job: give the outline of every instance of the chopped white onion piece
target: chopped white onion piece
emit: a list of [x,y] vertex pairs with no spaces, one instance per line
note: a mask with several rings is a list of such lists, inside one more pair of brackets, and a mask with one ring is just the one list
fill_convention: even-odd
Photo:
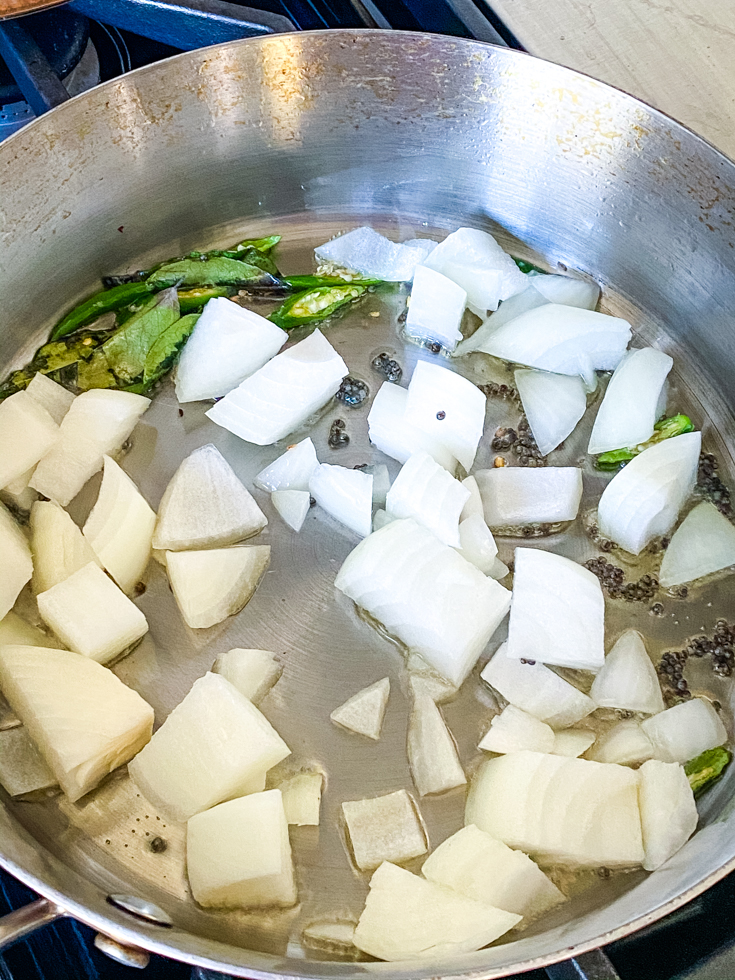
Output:
[[297,895],[286,815],[280,790],[274,789],[225,802],[191,817],[187,825],[186,853],[188,878],[195,901],[204,907],[239,908],[248,909],[261,906],[287,907],[296,904]]
[[312,439],[308,437],[291,447],[274,461],[256,475],[254,482],[256,486],[271,492],[290,490],[308,491],[311,474],[319,464]]
[[385,677],[352,695],[347,701],[330,713],[330,720],[334,723],[353,732],[360,734],[375,740],[379,740],[390,691],[390,678]]
[[436,703],[441,703],[448,700],[456,695],[457,688],[441,677],[428,669],[424,671],[414,671],[409,669],[409,688],[411,695],[414,699],[426,694]]
[[501,713],[493,717],[490,728],[479,743],[478,748],[486,751],[504,754],[526,749],[546,753],[553,751],[555,736],[551,727],[521,709],[509,704]]
[[594,310],[599,300],[601,291],[598,283],[566,276],[542,274],[531,272],[528,277],[534,289],[538,291],[548,302],[590,310]]
[[208,628],[241,611],[250,600],[267,568],[270,560],[270,546],[254,546],[192,551],[167,552],[167,569],[173,593],[182,615],[188,626],[197,629]]
[[460,482],[469,490],[470,495],[463,508],[460,517],[461,522],[475,515],[479,515],[484,518],[484,512],[482,500],[477,482],[474,476],[469,476]]
[[394,481],[386,497],[386,511],[393,519],[412,518],[435,534],[440,541],[453,547],[460,547],[459,516],[469,496],[469,492],[427,453],[417,453],[409,458]]
[[335,585],[369,613],[409,648],[421,654],[432,667],[457,686],[462,683],[507,612],[511,593],[484,575],[452,549],[444,545],[428,530],[409,519],[395,521],[366,538],[348,557],[337,576]]
[[182,352],[176,372],[175,388],[178,401],[182,403],[222,397],[259,369],[278,352],[288,338],[287,332],[253,311],[244,308],[224,297],[217,297],[207,302]]
[[644,720],[641,724],[642,729],[651,741],[654,749],[654,759],[666,762],[675,762],[684,763],[693,759],[705,751],[725,744],[728,740],[727,732],[716,710],[709,701],[696,697],[691,700],[678,704]]
[[480,310],[495,310],[499,302],[525,290],[529,282],[511,258],[489,233],[464,226],[451,234],[432,251],[425,264],[430,268],[454,281],[466,291],[468,302]]
[[582,469],[575,467],[538,467],[504,466],[478,471],[475,475],[483,501],[485,521],[492,528],[512,533],[525,525],[545,523],[555,524],[574,520],[578,512],[583,490]]
[[0,402],[0,489],[12,483],[29,471],[58,441],[59,427],[49,413],[25,391],[19,391]]
[[358,273],[362,276],[390,281],[411,281],[416,266],[436,247],[436,243],[427,239],[414,239],[401,244],[395,243],[368,226],[362,226],[327,242],[315,249],[315,255],[318,263],[324,263]]
[[555,374],[528,369],[515,370],[515,383],[521,399],[522,405],[534,438],[542,455],[546,455],[561,444],[574,429],[586,411],[587,403],[584,384],[578,376]]
[[35,471],[30,485],[41,494],[66,507],[90,478],[103,467],[104,455],[114,455],[119,451],[132,432],[138,420],[150,405],[150,399],[133,393],[104,389],[86,391],[75,398],[60,425],[58,438],[51,449],[40,461]]
[[698,822],[698,815],[693,793],[682,765],[650,760],[642,765],[639,772],[639,798],[645,855],[643,866],[646,871],[656,870],[681,848],[694,832]]
[[636,766],[654,757],[654,751],[651,741],[643,730],[639,722],[634,719],[627,719],[621,721],[599,737],[593,749],[588,753],[588,757],[595,761],[623,765]]
[[267,519],[217,448],[209,444],[196,450],[184,459],[172,477],[160,502],[153,542],[155,550],[178,551],[224,547],[255,535],[267,524]]
[[529,275],[525,290],[515,294],[506,301],[501,302],[496,312],[491,313],[487,318],[481,317],[483,321],[476,331],[468,338],[460,342],[453,353],[454,357],[462,356],[482,349],[492,333],[501,326],[528,311],[544,305],[548,302],[532,285],[532,281]]
[[278,490],[271,493],[271,502],[279,514],[288,525],[297,532],[301,529],[311,505],[311,499],[309,491],[295,490]]
[[563,728],[574,724],[595,710],[596,704],[590,698],[540,662],[524,663],[507,656],[507,643],[503,643],[482,671],[481,678],[504,698],[511,703],[555,728]]
[[0,730],[0,783],[9,795],[13,797],[34,793],[57,785],[57,780],[50,768],[44,760],[25,727],[21,726],[12,729]]
[[596,386],[595,371],[616,369],[632,336],[630,324],[623,319],[592,311],[552,303],[548,303],[524,313],[496,329],[479,349],[495,357],[543,370],[561,374],[580,375],[590,391]]
[[[585,729],[568,729],[556,732],[552,753],[556,755],[577,758],[587,751],[594,744],[596,737],[593,731]],[[597,760],[601,762],[610,760]]]
[[303,772],[295,775],[279,783],[277,788],[281,790],[286,818],[289,825],[304,826],[319,826],[321,800],[324,777],[321,772]]
[[468,825],[447,839],[426,859],[421,874],[429,880],[454,890],[470,898],[532,919],[567,900],[563,894],[528,856],[519,851],[515,851],[473,825]]
[[107,664],[131,648],[148,630],[148,624],[144,615],[134,604],[95,563],[91,562],[37,597],[39,612],[44,621],[68,648],[102,664]]
[[26,389],[27,394],[46,410],[58,426],[68,411],[75,397],[71,392],[47,376],[39,372],[34,375]]
[[321,920],[311,923],[304,928],[301,934],[301,944],[310,947],[345,954],[355,954],[356,950],[353,942],[356,923],[351,921],[341,920]]
[[272,652],[258,649],[233,648],[217,657],[211,670],[221,675],[232,684],[247,698],[257,705],[280,678],[283,669]]
[[385,508],[386,497],[391,486],[391,482],[388,467],[384,464],[371,464],[363,468],[363,472],[373,477],[372,499],[373,507],[381,508]]
[[604,598],[598,578],[591,572],[568,558],[538,549],[516,548],[515,553],[515,567],[507,652],[508,657],[595,671],[604,664]]
[[47,591],[89,563],[101,564],[89,543],[67,512],[51,501],[37,501],[32,507],[30,516],[31,538],[31,550],[33,558],[33,590],[36,594]]
[[464,289],[445,276],[423,265],[418,265],[415,270],[410,302],[405,325],[406,333],[413,338],[439,344],[449,351],[453,351],[461,337],[460,326],[467,300],[467,295]]
[[319,506],[338,521],[361,537],[367,537],[372,531],[372,493],[373,477],[360,470],[329,464],[320,464],[312,473],[309,490]]
[[396,384],[386,382],[381,385],[374,399],[368,417],[369,439],[383,453],[403,463],[412,455],[419,452],[428,452],[436,461],[452,474],[456,471],[457,461],[445,444],[431,434],[408,423],[405,417],[408,391]]
[[219,802],[246,794],[248,785],[290,754],[289,748],[262,713],[224,677],[210,672],[195,682],[185,697],[171,712],[145,748],[129,765],[130,776],[145,798],[163,814],[181,822]]
[[436,884],[385,861],[373,874],[366,903],[353,937],[354,943],[359,949],[379,959],[390,961],[449,958],[485,947],[520,922],[521,916],[464,897],[453,890]]
[[210,419],[244,440],[259,445],[269,445],[286,436],[305,422],[336,393],[342,380],[348,373],[347,365],[317,327],[308,337],[277,355],[218,402],[206,414]]
[[39,499],[39,494],[28,485],[35,468],[33,468],[25,473],[18,481],[14,481],[6,487],[0,490],[0,500],[17,511],[29,512],[34,502]]
[[598,503],[598,524],[600,533],[633,554],[639,554],[656,536],[668,534],[676,522],[679,512],[694,488],[701,448],[701,432],[691,432],[664,440],[634,457],[607,485]]
[[617,449],[636,446],[650,438],[653,433],[659,399],[667,377],[673,365],[673,358],[651,347],[628,351],[619,364],[610,380],[595,420],[588,447],[588,454],[598,454]]
[[640,633],[630,628],[622,634],[608,654],[604,664],[594,680],[590,695],[599,706],[648,714],[655,714],[664,710],[664,703],[657,674]]
[[503,577],[492,574],[499,570],[496,565],[497,559],[497,545],[491,532],[481,514],[476,514],[461,521],[459,526],[460,554],[485,574],[494,577]]
[[29,646],[3,646],[0,650],[0,687],[54,774],[70,801],[76,801],[96,787],[103,777],[132,758],[150,740],[154,716],[153,710],[138,693],[125,686],[114,673],[89,659],[69,651]]
[[343,802],[342,810],[355,863],[360,870],[372,870],[386,860],[401,863],[427,853],[427,840],[415,805],[405,789],[375,798]]
[[483,433],[487,398],[478,387],[460,375],[441,366],[420,360],[416,365],[409,385],[404,419],[410,424],[426,432],[445,445],[466,471],[470,470],[474,462],[477,448]]
[[44,632],[38,627],[32,625],[11,610],[0,621],[0,647],[7,645],[22,645],[55,648],[59,648],[63,645],[53,636]]
[[500,580],[506,577],[510,572],[509,567],[503,563],[497,556],[489,573],[490,577]]
[[408,726],[407,747],[408,760],[415,786],[421,796],[441,793],[466,784],[466,778],[458,756],[454,740],[433,698],[427,694],[418,694],[413,700]]
[[151,555],[152,539],[156,522],[156,516],[132,480],[111,457],[105,455],[103,479],[97,500],[83,528],[84,535],[100,562],[124,592],[130,593],[141,580]]
[[626,767],[533,752],[523,751],[497,757],[484,762],[473,779],[466,807],[465,824],[473,824],[511,847],[521,849],[541,862],[566,865],[573,868],[630,867],[642,864],[644,856],[638,800],[638,775]]
[[735,527],[710,501],[703,501],[693,508],[673,534],[663,557],[659,574],[659,583],[666,588],[695,580],[735,564]]

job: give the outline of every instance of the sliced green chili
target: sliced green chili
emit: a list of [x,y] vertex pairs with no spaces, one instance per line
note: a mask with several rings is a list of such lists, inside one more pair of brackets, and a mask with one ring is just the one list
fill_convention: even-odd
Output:
[[269,319],[284,329],[289,330],[312,323],[323,321],[348,304],[363,295],[368,287],[344,282],[341,286],[322,286],[300,292],[286,300],[277,310],[270,314]]
[[117,311],[131,304],[147,299],[162,286],[145,281],[121,284],[95,294],[70,311],[55,327],[50,336],[50,341],[58,340],[87,325],[103,314],[112,311]]
[[614,471],[647,449],[665,440],[694,430],[694,425],[688,416],[681,414],[677,415],[661,420],[654,425],[654,433],[648,440],[634,447],[614,450],[600,454],[596,460],[596,467],[604,471]]

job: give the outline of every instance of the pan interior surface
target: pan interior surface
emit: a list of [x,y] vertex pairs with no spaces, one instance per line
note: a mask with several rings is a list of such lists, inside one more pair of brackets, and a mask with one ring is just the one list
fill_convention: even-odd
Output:
[[[594,278],[603,285],[603,310],[631,320],[637,345],[654,344],[675,357],[670,399],[702,428],[707,449],[718,454],[724,482],[732,482],[735,341],[730,302],[735,291],[735,166],[699,139],[635,100],[573,72],[508,51],[454,39],[355,31],[286,35],[192,52],[110,82],[37,121],[0,147],[3,295],[0,360],[4,372],[24,360],[61,312],[94,288],[99,275],[142,268],[168,256],[266,234],[283,235],[277,262],[286,273],[312,272],[314,246],[351,227],[367,223],[399,241],[419,235],[438,239],[463,223],[490,230],[513,254]],[[255,542],[272,544],[271,569],[243,614],[207,631],[190,631],[181,621],[162,568],[152,561],[139,605],[152,625],[149,637],[113,669],[152,704],[159,724],[220,653],[235,646],[271,649],[284,660],[284,674],[262,708],[294,752],[286,766],[322,768],[327,778],[320,828],[293,828],[292,840],[299,877],[300,906],[277,914],[207,912],[194,906],[185,883],[183,828],[170,825],[142,799],[122,771],[75,805],[58,796],[40,803],[3,801],[0,854],[6,867],[107,933],[185,960],[213,965],[237,975],[353,976],[367,971],[409,977],[426,975],[421,967],[352,962],[301,944],[302,928],[317,920],[356,920],[367,890],[367,878],[353,871],[340,818],[340,802],[412,787],[405,751],[408,699],[400,651],[370,628],[333,588],[334,576],[357,539],[314,509],[299,536],[287,528],[260,494],[270,525]],[[732,772],[702,801],[700,831],[666,867],[649,876],[639,872],[564,880],[573,897],[566,907],[490,949],[431,966],[432,974],[499,976],[569,955],[655,918],[724,873],[735,857]],[[207,421],[203,403],[179,407],[167,381],[135,431],[124,465],[154,508],[180,460],[197,446],[213,441],[246,484],[285,447],[252,447]],[[434,355],[401,339],[399,321],[407,291],[373,292],[327,333],[351,370],[376,392],[381,380],[369,364],[384,349],[401,362],[407,379],[417,359]],[[653,659],[732,613],[732,586],[721,578],[694,590],[686,601],[663,596],[665,616],[653,617],[647,603],[608,603],[607,638],[632,625],[647,637]],[[320,460],[348,466],[379,461],[399,470],[367,442],[367,410],[328,407],[311,430]],[[385,675],[391,678],[392,694],[381,741],[368,744],[329,725],[329,713],[352,693]],[[477,679],[479,667],[444,713],[470,773],[494,703]],[[463,792],[419,801],[429,841],[434,846],[462,825]],[[162,907],[174,923],[171,930],[136,922],[105,902],[110,893],[136,894]],[[572,530],[536,542],[581,561],[598,553],[578,522]],[[477,468],[491,464],[490,439],[496,426],[517,423],[517,409],[491,398]],[[474,358],[453,365],[477,382],[513,382],[509,368]],[[590,415],[552,458],[553,465],[577,464],[584,458]],[[689,684],[731,708],[731,687],[703,667]],[[327,448],[328,426],[339,415],[352,440],[344,450]],[[74,502],[70,513],[81,521],[96,497],[97,477]],[[590,509],[603,484],[587,463],[585,509]],[[507,562],[519,540],[502,537],[500,557]],[[500,631],[479,665],[504,637]]]

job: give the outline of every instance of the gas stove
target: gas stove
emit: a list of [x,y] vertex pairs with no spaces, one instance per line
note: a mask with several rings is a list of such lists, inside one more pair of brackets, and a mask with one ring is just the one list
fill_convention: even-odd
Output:
[[[289,31],[345,27],[422,31],[471,38],[524,50],[512,33],[484,0],[254,0],[257,10],[235,0],[76,0],[0,23],[0,141],[42,113],[103,81],[176,53],[239,38]],[[523,974],[525,980],[733,980],[735,975],[735,875],[731,875],[687,906],[650,927],[577,961]],[[0,980],[122,980],[129,977],[130,961],[109,959],[116,951],[99,952],[92,930],[69,919],[52,924],[0,955]],[[225,976],[153,956],[145,969],[148,980],[226,980]],[[0,870],[0,916],[31,901],[37,896]],[[45,0],[0,0],[0,17],[54,4]]]

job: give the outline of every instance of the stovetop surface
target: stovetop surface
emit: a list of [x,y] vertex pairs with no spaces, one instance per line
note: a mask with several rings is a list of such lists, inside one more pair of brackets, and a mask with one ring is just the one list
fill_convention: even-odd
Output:
[[[623,980],[735,980],[735,873],[668,918],[605,949]],[[370,0],[365,5],[344,0],[230,0],[240,6],[253,6],[287,17],[302,30],[366,26],[365,15],[385,19],[394,29],[426,31],[472,38],[477,12],[512,47],[521,47],[511,33],[482,0],[464,0],[458,5],[442,0]],[[94,931],[70,919],[46,927],[0,956],[0,980],[130,980],[132,970],[107,958],[93,946]],[[88,32],[99,56],[101,81],[179,52],[177,48],[92,21]],[[37,896],[10,876],[0,870],[0,915],[31,901]],[[149,980],[197,980],[191,967],[153,955],[144,975]],[[70,69],[60,44],[49,42],[47,54],[62,76]],[[55,38],[59,38],[59,23],[65,16],[62,11],[51,11],[26,20],[48,18]],[[543,970],[522,974],[524,980],[548,980]],[[80,33],[69,31],[71,44],[79,46]],[[13,85],[0,69],[0,86]]]

